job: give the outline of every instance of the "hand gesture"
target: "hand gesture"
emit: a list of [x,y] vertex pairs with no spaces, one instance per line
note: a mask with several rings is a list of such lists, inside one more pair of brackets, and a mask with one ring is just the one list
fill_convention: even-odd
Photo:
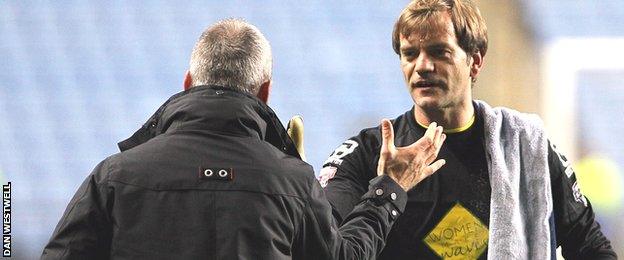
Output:
[[438,126],[434,121],[430,124],[424,136],[411,145],[403,147],[395,147],[394,142],[394,133],[392,123],[387,119],[383,119],[381,125],[382,146],[381,147],[377,171],[378,175],[386,174],[394,180],[406,191],[412,188],[421,181],[435,172],[445,164],[445,160],[441,159],[434,162],[446,137],[441,126]]

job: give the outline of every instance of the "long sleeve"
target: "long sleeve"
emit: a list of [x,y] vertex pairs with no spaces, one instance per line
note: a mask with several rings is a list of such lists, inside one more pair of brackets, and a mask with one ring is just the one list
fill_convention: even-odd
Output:
[[110,248],[112,227],[106,210],[107,192],[105,185],[99,184],[98,176],[103,167],[104,163],[100,163],[94,170],[93,173],[88,176],[79,188],[68,205],[66,211],[57,225],[50,240],[44,249],[42,254],[41,259],[108,259]]
[[324,164],[319,177],[321,185],[323,186],[328,199],[334,211],[334,216],[338,222],[342,222],[360,200],[360,198],[367,190],[368,181],[376,177],[376,162],[378,161],[379,147],[378,138],[371,136],[366,131],[362,131],[362,133],[347,140],[336,149],[329,157]]
[[380,176],[371,180],[368,192],[363,195],[361,200],[347,216],[340,227],[332,215],[332,209],[328,202],[320,185],[314,181],[307,203],[300,235],[302,247],[295,256],[296,259],[372,259],[376,258],[385,244],[385,240],[395,220],[404,210],[407,200],[407,195],[397,183],[387,176]]
[[618,259],[611,246],[610,242],[601,231],[599,223],[595,219],[595,215],[590,202],[582,194],[579,187],[574,173],[569,162],[564,156],[557,152],[556,148],[551,144],[549,148],[549,168],[550,172],[553,197],[553,206],[555,221],[557,245],[562,247],[562,255],[567,259]]

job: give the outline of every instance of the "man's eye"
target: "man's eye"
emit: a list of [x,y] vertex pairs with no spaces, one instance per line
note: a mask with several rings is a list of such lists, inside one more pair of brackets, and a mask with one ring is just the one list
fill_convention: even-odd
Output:
[[445,49],[434,49],[432,52],[432,54],[438,57],[450,57],[452,53],[449,50]]
[[413,51],[404,51],[402,55],[406,57],[406,58],[413,57],[417,54]]

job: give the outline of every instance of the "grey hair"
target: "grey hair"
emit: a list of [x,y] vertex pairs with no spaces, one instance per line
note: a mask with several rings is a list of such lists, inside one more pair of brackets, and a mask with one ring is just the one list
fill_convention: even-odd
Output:
[[241,19],[233,19],[229,18],[218,22],[206,29],[202,34],[193,49],[190,62],[190,72],[193,86],[204,85],[216,85],[234,88],[257,96],[261,84],[271,79],[272,71],[272,55],[269,43],[257,27]]

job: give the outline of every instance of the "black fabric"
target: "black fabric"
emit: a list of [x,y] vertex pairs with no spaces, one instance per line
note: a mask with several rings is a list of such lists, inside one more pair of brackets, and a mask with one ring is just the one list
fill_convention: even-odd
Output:
[[[423,257],[429,259],[438,259],[436,255],[423,241],[424,237],[436,226],[445,215],[456,203],[460,203],[479,219],[485,225],[489,225],[489,205],[491,192],[483,142],[483,122],[481,118],[477,117],[472,127],[463,132],[455,133],[447,133],[447,138],[444,145],[439,154],[439,158],[444,158],[446,162],[445,166],[438,172],[409,191],[408,207],[404,215],[410,217],[401,217],[393,229],[402,232],[392,232],[388,239],[388,245],[382,256],[384,259],[413,258]],[[424,135],[426,129],[416,124],[411,115],[408,123],[414,131],[416,138]],[[479,259],[487,259],[487,252],[484,252]],[[415,139],[401,145],[406,145],[417,140]],[[412,115],[412,111],[407,112]]]
[[565,156],[558,152],[555,146],[549,142],[549,153],[548,158],[550,170],[552,192],[553,194],[553,207],[555,222],[556,237],[557,245],[562,247],[562,256],[566,259],[616,259],[617,257],[611,246],[610,241],[601,233],[600,225],[595,219],[595,214],[589,200],[583,196],[578,186],[577,180],[570,163]]
[[[397,220],[388,238],[387,243],[379,259],[441,259],[423,240],[457,202],[472,213],[485,225],[489,225],[490,201],[491,189],[483,139],[484,135],[482,115],[476,115],[476,120],[470,129],[457,133],[449,133],[438,157],[445,159],[447,163],[438,172],[424,180],[408,192],[408,201],[404,214]],[[573,174],[568,178],[558,153],[550,147],[549,152],[549,166],[552,184],[557,244],[563,246],[563,254],[571,258],[575,256],[587,259],[602,257],[613,259],[615,255],[611,248],[610,243],[601,232],[590,205],[586,206],[580,201],[575,201],[573,185],[576,181]],[[337,167],[336,175],[328,180],[325,192],[333,208],[334,217],[340,222],[365,191],[365,182],[375,176],[381,143],[380,127],[363,129],[358,135],[351,138],[347,145],[355,148],[346,153],[333,153],[323,167]],[[412,109],[392,121],[395,132],[395,145],[400,146],[408,145],[416,141],[424,135],[425,129],[416,123]],[[487,259],[486,247],[479,259]]]
[[121,152],[102,161],[86,179],[72,199],[43,252],[41,259],[373,259],[380,252],[394,219],[388,209],[404,210],[407,194],[387,176],[378,177],[370,186],[401,195],[395,200],[384,200],[380,203],[372,203],[373,198],[362,198],[347,217],[345,224],[339,227],[331,214],[331,208],[310,166],[300,159],[285,130],[271,109],[255,97],[227,88],[212,86],[200,86],[173,96],[130,138],[120,143]]
[[[205,92],[201,95],[218,95],[216,96],[226,95],[236,97],[245,97],[254,101],[252,106],[256,106],[261,109],[256,111],[264,122],[269,125],[269,129],[273,129],[275,131],[269,131],[266,136],[263,133],[263,139],[288,154],[295,157],[300,158],[300,157],[293,142],[288,136],[281,123],[274,113],[271,108],[264,103],[249,94],[240,92],[233,92],[231,87],[213,86],[197,86],[176,94],[171,97],[148,119],[146,123],[129,138],[117,144],[122,152],[132,148],[145,142],[163,132],[163,129],[168,129],[169,123],[162,123],[163,112],[170,102],[175,101],[188,94],[198,91]],[[212,118],[220,116],[214,113],[213,115],[206,115],[206,118]],[[216,108],[216,112],[221,112],[223,108]],[[177,120],[177,118],[169,116],[169,119]],[[160,124],[160,130],[156,128]]]

